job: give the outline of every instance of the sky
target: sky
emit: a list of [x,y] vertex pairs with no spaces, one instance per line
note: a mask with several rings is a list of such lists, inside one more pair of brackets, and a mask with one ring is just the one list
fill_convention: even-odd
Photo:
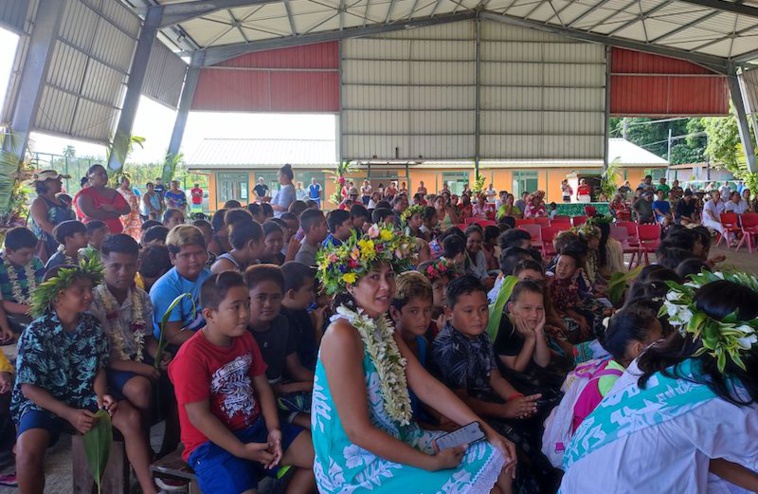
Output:
[[[184,135],[181,151],[186,155],[192,153],[204,138],[275,138],[334,139],[336,132],[336,115],[321,115],[244,113],[191,112]],[[136,147],[128,162],[137,163],[162,162],[169,144],[176,112],[172,109],[145,97],[141,96],[132,134],[146,138],[143,149]],[[105,157],[105,145],[71,140],[73,139],[32,132],[31,139],[34,152],[60,154],[67,145],[74,145],[77,156]],[[4,99],[13,64],[18,37],[14,33],[0,28],[0,77],[0,103]]]

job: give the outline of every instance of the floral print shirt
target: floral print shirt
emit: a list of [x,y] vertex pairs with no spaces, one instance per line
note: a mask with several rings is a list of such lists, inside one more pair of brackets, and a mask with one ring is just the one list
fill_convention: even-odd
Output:
[[466,389],[471,396],[480,397],[492,394],[489,378],[492,371],[497,365],[492,344],[488,335],[484,333],[474,338],[470,338],[457,330],[448,322],[435,339],[432,346],[432,362],[442,382],[452,389]]
[[12,396],[11,411],[17,424],[23,415],[30,410],[39,411],[43,409],[24,396],[20,389],[23,384],[31,384],[43,389],[49,393],[56,399],[74,408],[96,410],[97,406],[97,399],[93,388],[95,379],[100,369],[108,365],[108,344],[98,320],[90,314],[83,313],[75,330],[71,332],[65,331],[56,311],[49,311],[35,320],[23,331],[18,344],[17,373]]

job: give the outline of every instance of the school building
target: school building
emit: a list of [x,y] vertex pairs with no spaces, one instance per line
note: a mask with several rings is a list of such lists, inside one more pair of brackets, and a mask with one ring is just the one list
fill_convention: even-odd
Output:
[[[295,175],[295,183],[301,182],[306,190],[313,177],[322,186],[327,197],[335,192],[333,177],[327,172],[336,168],[337,143],[333,140],[297,139],[203,139],[195,151],[187,156],[186,161],[189,171],[209,174],[209,208],[216,211],[228,200],[234,199],[246,204],[253,195],[252,189],[261,177],[273,192],[278,189],[277,171],[285,163],[292,164]],[[569,160],[505,160],[480,162],[480,173],[487,178],[485,187],[492,183],[496,190],[505,190],[518,194],[524,191],[546,190],[548,201],[561,202],[561,181],[566,178],[575,190],[581,177],[587,179],[589,183],[598,183],[603,170],[602,160],[573,161]],[[473,184],[475,176],[474,162],[452,161],[420,161],[356,161],[348,177],[359,189],[364,180],[369,180],[373,187],[386,186],[390,181],[405,182],[409,191],[415,191],[422,181],[430,192],[441,190],[445,182],[453,193],[461,193],[466,183]],[[624,139],[612,138],[609,144],[611,161],[617,161],[624,179],[635,187],[647,173],[657,178],[665,174],[668,164],[665,160]]]

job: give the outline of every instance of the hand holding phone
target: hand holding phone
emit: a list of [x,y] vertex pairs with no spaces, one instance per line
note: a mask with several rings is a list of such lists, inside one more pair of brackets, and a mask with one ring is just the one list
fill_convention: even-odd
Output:
[[454,431],[439,437],[434,441],[438,451],[457,447],[463,445],[469,445],[485,438],[485,433],[480,423],[475,421]]

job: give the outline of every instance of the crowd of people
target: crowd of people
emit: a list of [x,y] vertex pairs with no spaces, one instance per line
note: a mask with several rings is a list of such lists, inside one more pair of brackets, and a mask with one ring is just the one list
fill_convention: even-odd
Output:
[[[19,344],[15,367],[0,355],[0,395],[13,425],[0,432],[15,455],[17,480],[22,493],[42,493],[45,485],[45,451],[63,433],[88,433],[101,409],[111,415],[143,493],[154,493],[165,487],[151,477],[150,463],[182,446],[182,457],[195,474],[202,493],[254,493],[263,477],[285,476],[289,493],[400,492],[486,493],[751,492],[758,490],[758,278],[749,273],[718,272],[719,258],[710,257],[711,236],[705,216],[721,204],[715,191],[699,211],[690,192],[659,184],[657,194],[679,201],[667,209],[656,201],[649,216],[638,212],[654,187],[647,179],[636,191],[619,191],[626,210],[613,206],[613,216],[596,215],[554,237],[554,256],[534,247],[529,233],[515,226],[519,218],[552,216],[542,191],[515,196],[490,186],[477,194],[466,188],[459,198],[446,187],[433,194],[421,182],[415,194],[395,182],[378,190],[344,181],[340,203],[327,213],[316,181],[306,200],[298,199],[291,166],[279,170],[280,191],[254,190],[258,201],[245,205],[230,200],[210,217],[188,213],[175,185],[149,184],[136,217],[128,180],[113,190],[102,165],[90,168],[86,187],[71,201],[61,197],[61,176],[52,170],[37,173],[29,228],[17,227],[6,233],[0,269],[0,337]],[[609,235],[612,222],[634,209],[640,222],[660,221],[663,235],[655,262],[629,275],[621,245]],[[167,423],[160,451],[151,451],[146,430],[159,418]],[[473,423],[475,434],[457,442],[447,434]],[[612,295],[620,280],[629,285],[621,297]],[[750,202],[750,191],[732,204]]]

